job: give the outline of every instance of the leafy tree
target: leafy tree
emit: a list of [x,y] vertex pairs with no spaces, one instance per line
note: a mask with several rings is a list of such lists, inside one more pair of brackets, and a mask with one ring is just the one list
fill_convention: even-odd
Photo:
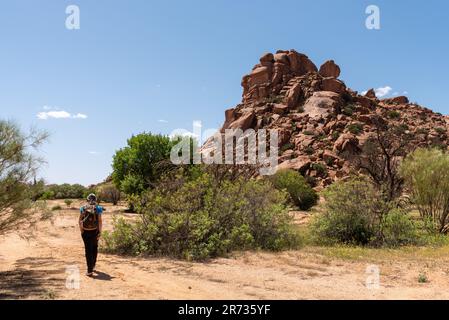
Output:
[[399,173],[399,165],[402,160],[414,147],[412,140],[412,136],[397,126],[389,126],[379,119],[374,121],[375,129],[375,133],[368,138],[363,147],[361,154],[350,159],[357,169],[368,176],[374,184],[380,191],[385,201],[389,202],[401,195],[404,181],[402,177]]
[[127,146],[117,151],[113,158],[113,170],[112,179],[117,188],[128,195],[138,195],[148,188],[152,188],[163,173],[159,166],[161,162],[168,160],[170,157],[170,151],[175,142],[167,136],[148,133],[143,133],[132,137],[127,142]]
[[38,168],[43,161],[35,156],[31,151],[38,148],[48,137],[46,133],[33,130],[29,134],[24,134],[14,122],[0,120],[0,233],[13,228],[24,219],[28,218],[31,213],[25,209],[29,208],[34,192],[31,187],[30,181],[35,175]]

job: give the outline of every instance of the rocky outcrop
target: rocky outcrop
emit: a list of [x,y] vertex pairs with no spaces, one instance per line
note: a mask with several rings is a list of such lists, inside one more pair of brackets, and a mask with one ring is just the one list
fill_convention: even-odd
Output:
[[260,63],[255,66],[250,74],[244,76],[242,80],[243,92],[243,103],[250,103],[261,99],[268,98],[269,96],[278,94],[283,87],[287,85],[288,81],[294,77],[304,75],[310,72],[316,72],[317,68],[306,55],[298,53],[294,50],[285,51],[279,50],[275,54],[267,53],[260,58]]
[[352,170],[347,158],[362,155],[364,142],[375,133],[377,127],[394,127],[404,131],[413,136],[413,142],[417,147],[437,145],[448,149],[449,117],[438,114],[416,104],[410,103],[407,97],[402,96],[379,100],[376,96],[375,90],[370,89],[363,96],[349,88],[338,78],[341,72],[340,68],[332,59],[323,63],[319,70],[307,56],[292,50],[280,50],[275,53],[265,53],[249,74],[242,78],[243,94],[242,103],[231,109],[226,110],[222,133],[227,129],[273,129],[279,132],[279,169],[287,168],[299,171],[306,176],[312,176],[317,182],[317,187],[322,187],[347,176]]
[[324,77],[328,77],[337,78],[340,76],[340,67],[332,60],[328,60],[320,67],[319,74]]

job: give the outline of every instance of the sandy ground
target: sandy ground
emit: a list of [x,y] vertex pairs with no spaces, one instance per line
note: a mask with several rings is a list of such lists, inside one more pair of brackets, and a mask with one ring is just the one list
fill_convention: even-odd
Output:
[[[97,266],[98,274],[93,278],[84,277],[85,269],[84,251],[77,224],[78,211],[74,208],[55,212],[52,220],[38,223],[34,228],[26,228],[0,237],[0,299],[7,299],[449,299],[449,264],[445,257],[427,258],[414,255],[398,258],[376,259],[375,264],[380,268],[380,288],[366,286],[371,276],[367,269],[373,262],[363,258],[349,259],[328,255],[317,249],[312,248],[276,253],[255,252],[237,253],[231,257],[216,259],[206,263],[197,263],[161,258],[134,258],[100,254]],[[108,206],[104,217],[106,229],[110,229],[113,215],[124,215],[117,210],[124,208]],[[429,282],[419,284],[418,277],[420,273],[425,274]],[[80,270],[79,282],[72,270]],[[68,281],[74,276],[75,282]],[[299,216],[298,221],[305,220]]]

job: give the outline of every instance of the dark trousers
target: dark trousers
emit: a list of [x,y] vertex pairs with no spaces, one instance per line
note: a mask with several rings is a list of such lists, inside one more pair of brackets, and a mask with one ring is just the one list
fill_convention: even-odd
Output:
[[98,230],[93,230],[91,231],[85,231],[82,233],[82,237],[84,242],[85,248],[85,253],[87,265],[88,273],[94,272],[93,271],[96,263],[98,251],[98,242],[97,238],[98,234]]

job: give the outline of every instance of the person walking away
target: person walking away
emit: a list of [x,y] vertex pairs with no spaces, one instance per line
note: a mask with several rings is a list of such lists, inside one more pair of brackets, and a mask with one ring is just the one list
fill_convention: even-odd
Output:
[[79,226],[85,248],[85,254],[87,266],[87,276],[92,277],[95,269],[98,251],[98,243],[102,230],[102,214],[105,209],[97,204],[97,198],[94,194],[90,194],[87,198],[87,204],[81,207],[80,209]]

